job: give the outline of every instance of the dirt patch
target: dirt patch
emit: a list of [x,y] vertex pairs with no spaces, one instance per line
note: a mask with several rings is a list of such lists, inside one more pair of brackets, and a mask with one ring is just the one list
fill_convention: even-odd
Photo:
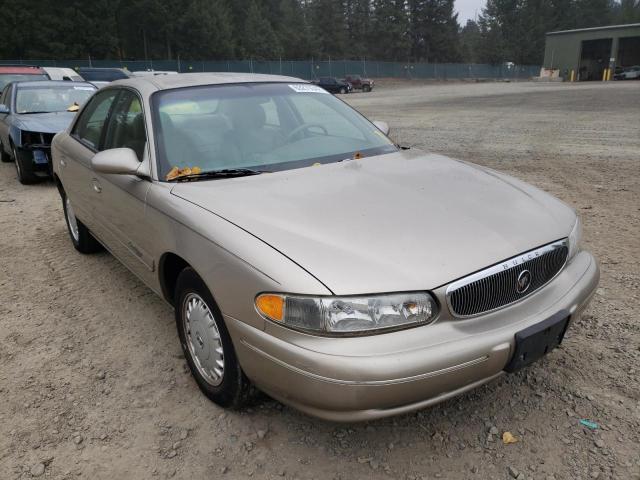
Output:
[[[640,83],[573,85],[518,83],[403,85],[381,83],[373,92],[343,97],[371,118],[387,120],[399,142],[490,166],[531,182],[573,205],[584,219],[585,245],[601,260],[602,283],[584,318],[571,329],[564,345],[533,367],[421,412],[366,424],[336,425],[312,419],[263,396],[244,412],[226,412],[203,398],[188,373],[180,351],[172,311],[109,254],[82,256],[74,251],[67,236],[57,193],[52,183],[26,187],[17,184],[13,164],[0,164],[0,479],[42,477],[55,479],[204,478],[395,478],[404,479],[437,478],[640,478],[640,113]],[[505,446],[500,439],[506,430],[520,441]],[[597,431],[580,425],[581,418],[598,423]]]

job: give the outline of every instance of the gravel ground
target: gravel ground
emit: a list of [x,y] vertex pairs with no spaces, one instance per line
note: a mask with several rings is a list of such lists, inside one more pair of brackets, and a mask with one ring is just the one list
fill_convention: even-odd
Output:
[[[179,346],[171,310],[107,253],[84,257],[73,250],[65,229],[60,202],[51,182],[25,188],[17,183],[12,163],[0,166],[0,479],[40,477],[57,479],[236,478],[339,479],[368,478],[537,479],[640,478],[640,235],[640,82],[581,85],[514,83],[424,85],[383,82],[373,93],[348,95],[347,100],[371,118],[387,120],[399,142],[451,155],[505,171],[543,188],[573,205],[584,218],[585,244],[601,261],[602,279],[596,297],[581,321],[573,325],[563,346],[532,367],[422,412],[365,424],[337,425],[312,419],[261,395],[244,412],[226,412],[204,399],[188,373]],[[509,430],[519,441],[505,446],[500,437]],[[580,418],[598,423],[596,431],[580,425]]]

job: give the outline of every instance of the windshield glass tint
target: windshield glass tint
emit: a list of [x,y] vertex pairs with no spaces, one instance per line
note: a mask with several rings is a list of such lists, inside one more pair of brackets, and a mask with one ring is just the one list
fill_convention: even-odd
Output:
[[0,73],[0,90],[4,88],[4,86],[11,82],[28,81],[37,81],[46,80],[50,79],[46,75],[42,74],[4,74]]
[[263,83],[256,84],[192,87],[158,92],[153,98],[154,124],[161,178],[172,168],[198,167],[203,171],[231,168],[249,168],[267,171],[274,171],[300,167],[395,151],[396,146],[371,123],[354,110],[318,86],[306,84]]
[[83,78],[87,81],[105,81],[109,82],[120,79],[124,79],[128,78],[126,74],[120,70],[114,69],[116,70],[82,70],[79,72]]
[[16,113],[22,113],[49,112],[58,112],[65,111],[75,104],[81,106],[94,92],[95,88],[87,85],[83,86],[27,86],[18,88],[16,96]]

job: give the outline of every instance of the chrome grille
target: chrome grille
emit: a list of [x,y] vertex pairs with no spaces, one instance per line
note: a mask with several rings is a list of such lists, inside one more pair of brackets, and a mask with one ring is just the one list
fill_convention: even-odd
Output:
[[514,303],[528,296],[543,286],[558,274],[566,262],[568,253],[568,242],[564,239],[517,256],[452,283],[448,287],[446,292],[448,305],[453,315],[457,317],[469,317],[501,308]]

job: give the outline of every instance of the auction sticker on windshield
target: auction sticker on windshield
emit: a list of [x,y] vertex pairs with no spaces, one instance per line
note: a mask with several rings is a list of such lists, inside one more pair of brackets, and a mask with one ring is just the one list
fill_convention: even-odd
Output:
[[298,93],[321,93],[328,94],[328,92],[322,88],[315,85],[309,84],[289,84],[288,86],[293,90]]

